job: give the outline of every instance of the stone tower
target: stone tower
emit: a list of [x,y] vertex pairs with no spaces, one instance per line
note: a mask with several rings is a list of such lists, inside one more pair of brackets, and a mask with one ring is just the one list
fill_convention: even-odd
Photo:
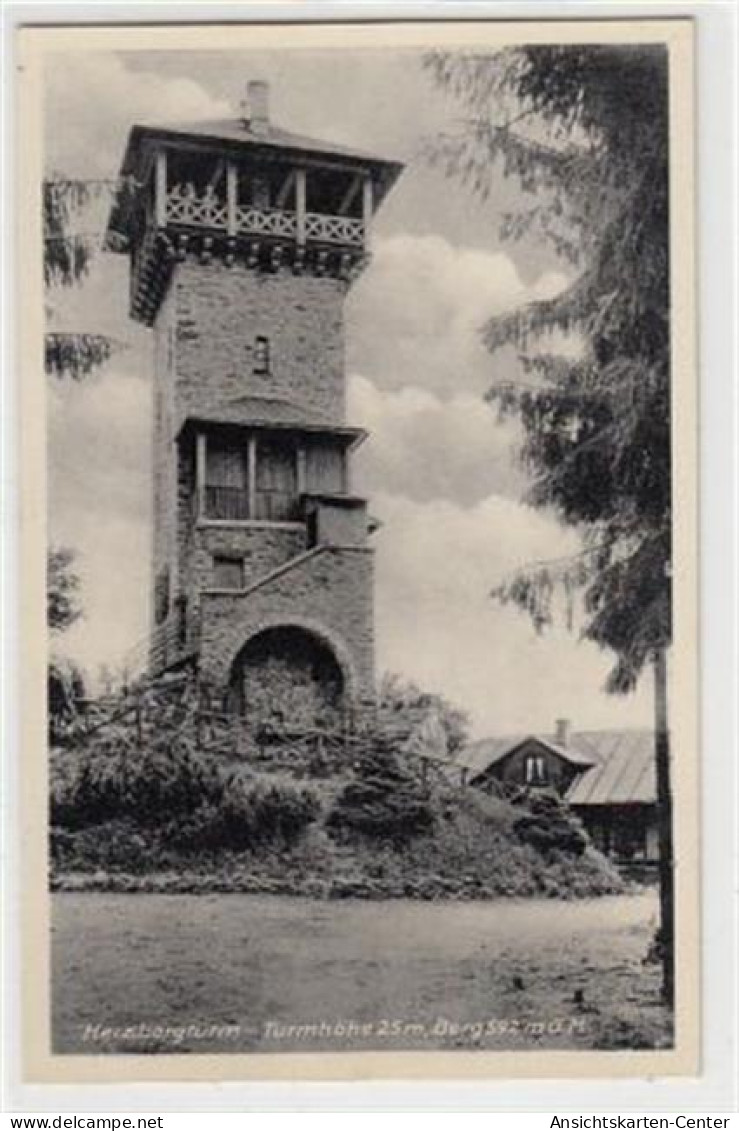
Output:
[[373,213],[402,171],[398,164],[289,132],[270,123],[266,83],[249,83],[245,118],[132,128],[121,171],[124,188],[109,220],[108,246],[130,253],[130,314],[154,331],[153,545],[151,669],[156,672],[192,665],[204,692],[257,722],[270,718],[323,721],[374,698],[372,526],[364,500],[351,493],[350,456],[366,435],[345,420],[343,300],[366,257]]

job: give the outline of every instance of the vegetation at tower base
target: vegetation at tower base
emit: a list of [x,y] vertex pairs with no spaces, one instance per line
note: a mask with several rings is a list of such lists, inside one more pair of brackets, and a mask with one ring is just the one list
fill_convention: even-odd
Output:
[[337,796],[327,815],[326,828],[344,843],[360,838],[401,848],[419,836],[432,830],[435,822],[433,808],[420,781],[409,765],[404,765],[383,735],[378,734],[358,764],[352,778]]
[[[570,610],[576,589],[584,594],[584,635],[616,656],[607,687],[615,692],[631,691],[654,651],[669,644],[671,547],[667,55],[662,46],[573,46],[512,48],[492,55],[432,54],[426,61],[431,73],[465,110],[461,128],[433,143],[433,159],[487,200],[494,168],[516,181],[521,205],[502,219],[501,239],[544,243],[575,274],[561,295],[491,319],[483,331],[491,352],[507,345],[519,349],[522,379],[494,385],[488,395],[503,414],[516,413],[524,427],[523,460],[534,478],[529,496],[534,504],[552,508],[584,534],[586,552],[563,562],[531,564],[497,588],[494,595],[525,610],[540,630],[552,620],[555,589],[563,590]],[[576,342],[579,350],[557,351],[565,339]]]
[[557,802],[520,792],[496,797],[458,784],[445,764],[410,756],[397,726],[366,725],[331,749],[327,738],[322,741],[322,757],[316,757],[311,743],[283,742],[274,734],[271,746],[245,755],[227,741],[210,747],[194,703],[185,692],[175,701],[167,688],[153,685],[125,700],[103,722],[92,717],[68,745],[53,750],[51,764],[51,885],[62,890],[163,891],[240,891],[325,897],[459,899],[517,896],[581,897],[623,891],[623,883],[609,863],[590,845],[572,816]]
[[470,723],[467,713],[438,693],[427,692],[411,681],[406,680],[394,673],[388,672],[381,677],[378,695],[380,708],[385,718],[407,718],[411,713],[432,712],[438,720],[448,756],[453,756],[464,746],[468,738]]
[[[83,674],[75,662],[53,650],[48,663],[47,692],[50,742],[63,741],[70,728],[74,728],[86,692]],[[78,620],[83,614],[79,599],[80,579],[74,568],[74,552],[68,548],[56,546],[47,551],[47,625],[53,636],[58,636]]]

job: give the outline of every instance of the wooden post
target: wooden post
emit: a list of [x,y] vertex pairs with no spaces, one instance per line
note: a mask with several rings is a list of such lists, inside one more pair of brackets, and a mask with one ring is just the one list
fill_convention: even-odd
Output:
[[362,183],[362,179],[358,176],[353,178],[339,205],[337,214],[342,216],[347,214],[359,190]]
[[371,176],[367,175],[364,179],[363,184],[363,238],[365,251],[369,251],[370,247],[370,239],[373,211],[373,188]]
[[659,839],[660,931],[659,939],[663,970],[662,997],[667,1007],[674,1010],[674,876],[671,784],[668,715],[667,672],[666,648],[662,647],[654,655],[655,717],[655,754]]
[[227,235],[231,238],[235,237],[237,233],[238,221],[238,190],[237,167],[233,162],[228,162],[226,170],[227,206]]
[[247,508],[248,517],[252,519],[256,518],[256,483],[257,461],[257,438],[255,432],[249,432],[247,439]]
[[199,431],[196,436],[196,503],[197,519],[202,519],[206,517],[206,493],[205,489],[207,460],[207,436],[205,432]]
[[155,219],[157,228],[164,228],[166,225],[167,177],[166,150],[160,149],[156,152],[155,169]]
[[307,190],[307,174],[304,168],[296,169],[295,194],[296,216],[296,235],[297,243],[300,248],[304,248],[306,241],[306,212]]
[[306,490],[306,450],[305,446],[301,444],[297,449],[296,458],[296,468],[297,490],[298,495],[302,495]]

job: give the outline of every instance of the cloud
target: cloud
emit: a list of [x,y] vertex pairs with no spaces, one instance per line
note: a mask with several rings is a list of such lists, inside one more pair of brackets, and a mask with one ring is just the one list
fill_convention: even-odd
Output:
[[547,516],[512,501],[492,496],[467,509],[446,501],[418,502],[386,495],[372,499],[372,510],[384,523],[375,537],[377,552],[376,614],[378,663],[382,669],[398,672],[429,689],[440,691],[470,712],[476,735],[551,729],[555,717],[570,717],[579,728],[648,724],[651,718],[648,691],[644,689],[627,701],[603,695],[602,690],[610,658],[560,628],[538,637],[526,616],[511,608],[501,608],[488,596],[492,587],[513,569],[525,563],[571,552],[577,547],[576,537]]
[[56,526],[65,526],[69,517],[80,511],[86,514],[95,513],[107,523],[113,516],[128,521],[148,517],[151,459],[150,384],[147,378],[108,367],[82,384],[65,380],[52,387],[49,395],[48,440],[52,458],[52,473],[49,486],[50,522],[53,534]]
[[351,421],[367,429],[371,435],[355,456],[354,481],[356,490],[371,497],[378,492],[396,494],[420,501],[446,499],[467,506],[494,494],[518,497],[523,490],[524,478],[516,463],[516,450],[520,441],[519,427],[511,422],[501,424],[494,409],[479,396],[469,393],[458,393],[446,400],[424,389],[408,386],[398,390],[383,390],[366,378],[356,375],[349,381],[348,408]]
[[510,349],[491,356],[481,341],[480,329],[488,318],[537,298],[549,297],[566,284],[566,276],[546,271],[530,287],[524,283],[512,259],[505,253],[455,247],[440,236],[397,235],[378,242],[370,267],[355,285],[347,304],[349,367],[385,389],[412,385],[448,395],[466,391],[481,394],[504,372],[509,377],[514,371],[515,359]]
[[128,131],[135,122],[169,122],[228,116],[232,111],[225,102],[212,96],[198,83],[189,78],[162,78],[151,72],[131,72],[121,57],[109,52],[79,52],[51,56],[47,62],[46,83],[46,168],[57,170],[71,176],[108,177],[116,173],[120,164]]
[[138,516],[128,518],[109,514],[102,523],[100,510],[92,508],[88,511],[81,507],[66,513],[61,543],[75,549],[74,567],[81,580],[81,601],[84,613],[83,618],[69,629],[58,642],[59,651],[76,659],[93,680],[101,663],[118,669],[124,664],[132,648],[145,640],[149,627],[149,612],[151,541],[149,523]]
[[76,658],[93,675],[100,662],[118,666],[127,651],[147,633],[151,562],[151,423],[150,386],[147,377],[108,367],[82,383],[63,381],[51,386],[48,398],[48,440],[50,459],[48,498],[49,542],[68,546],[75,551],[75,568],[81,577],[84,617],[64,635],[59,648]]

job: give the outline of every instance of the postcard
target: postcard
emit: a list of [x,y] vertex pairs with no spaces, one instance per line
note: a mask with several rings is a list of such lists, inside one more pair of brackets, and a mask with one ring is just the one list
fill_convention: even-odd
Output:
[[26,27],[18,30],[20,371],[24,592],[23,743],[25,932],[24,1071],[32,1081],[688,1076],[699,1069],[698,893],[697,462],[693,198],[692,21],[658,20],[505,21]]

